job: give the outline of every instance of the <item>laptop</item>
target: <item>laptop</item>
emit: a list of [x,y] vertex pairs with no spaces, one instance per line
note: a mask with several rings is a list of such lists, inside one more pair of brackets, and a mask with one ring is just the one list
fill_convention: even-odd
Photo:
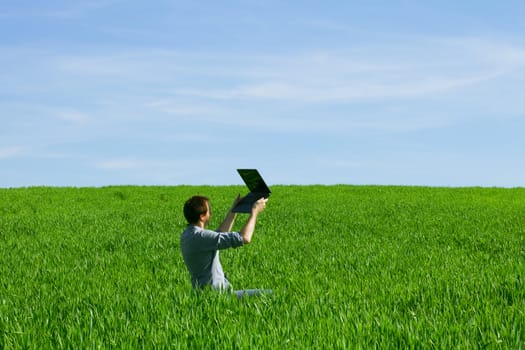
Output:
[[259,199],[263,197],[268,198],[271,192],[270,190],[259,173],[256,169],[236,169],[250,191],[250,193],[243,197],[237,205],[233,208],[232,212],[243,213],[251,213],[251,209],[254,203]]

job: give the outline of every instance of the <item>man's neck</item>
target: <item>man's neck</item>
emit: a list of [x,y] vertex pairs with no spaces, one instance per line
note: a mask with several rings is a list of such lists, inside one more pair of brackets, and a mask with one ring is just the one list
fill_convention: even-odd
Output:
[[194,224],[194,225],[203,229],[205,228],[205,226],[204,222],[200,221]]

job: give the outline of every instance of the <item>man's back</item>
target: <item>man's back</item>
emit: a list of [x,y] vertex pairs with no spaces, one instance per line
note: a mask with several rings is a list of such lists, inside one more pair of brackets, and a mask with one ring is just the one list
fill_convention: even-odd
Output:
[[188,225],[181,235],[180,239],[182,254],[186,265],[191,276],[192,284],[194,288],[210,285],[214,288],[220,289],[229,287],[229,283],[224,274],[219,258],[219,254],[218,250],[238,247],[243,245],[243,240],[240,234],[236,232],[225,233],[208,230],[202,228],[194,225]]

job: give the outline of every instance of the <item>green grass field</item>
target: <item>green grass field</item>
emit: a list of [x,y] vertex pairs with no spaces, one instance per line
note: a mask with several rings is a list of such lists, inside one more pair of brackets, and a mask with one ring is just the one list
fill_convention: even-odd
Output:
[[[194,348],[198,349],[233,348],[303,349],[308,348],[525,348],[525,189],[393,187],[383,186],[275,186],[266,211],[260,215],[252,245],[220,253],[223,266],[235,288],[272,288],[274,295],[240,300],[228,295],[193,291],[180,253],[179,236],[185,225],[182,210],[183,202],[194,193],[210,196],[213,212],[211,227],[218,226],[236,194],[245,190],[242,186],[165,187],[43,188],[0,189],[0,349],[85,348]],[[240,228],[246,216],[239,216],[235,229]]]

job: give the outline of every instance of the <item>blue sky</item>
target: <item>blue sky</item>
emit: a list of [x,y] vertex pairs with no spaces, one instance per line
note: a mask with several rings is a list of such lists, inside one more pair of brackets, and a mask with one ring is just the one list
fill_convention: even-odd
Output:
[[524,187],[525,179],[525,1],[277,1],[271,0],[211,1],[47,0],[0,1],[0,187],[49,186],[164,185],[241,184],[235,168],[256,167],[270,184],[349,184]]

